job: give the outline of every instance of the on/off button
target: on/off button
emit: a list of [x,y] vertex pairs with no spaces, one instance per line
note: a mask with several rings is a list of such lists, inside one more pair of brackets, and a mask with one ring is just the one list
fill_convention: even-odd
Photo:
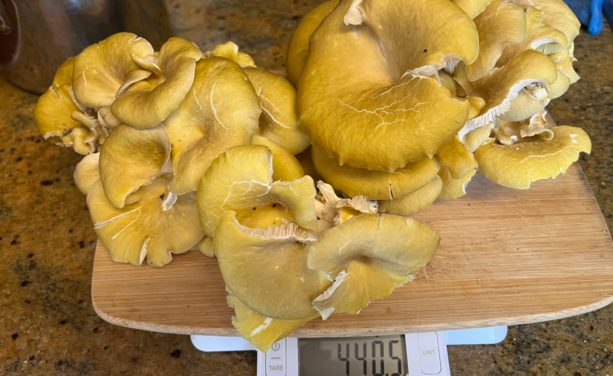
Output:
[[266,376],[286,376],[286,340],[284,339],[273,344],[266,354],[265,360],[266,364]]

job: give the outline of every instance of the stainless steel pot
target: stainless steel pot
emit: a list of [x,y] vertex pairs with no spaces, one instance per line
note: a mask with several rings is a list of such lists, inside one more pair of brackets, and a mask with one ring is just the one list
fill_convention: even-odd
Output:
[[50,86],[57,68],[68,58],[76,55],[86,47],[120,31],[130,31],[149,40],[156,49],[172,35],[168,15],[164,0],[0,0],[0,64],[8,80],[21,88],[41,94]]

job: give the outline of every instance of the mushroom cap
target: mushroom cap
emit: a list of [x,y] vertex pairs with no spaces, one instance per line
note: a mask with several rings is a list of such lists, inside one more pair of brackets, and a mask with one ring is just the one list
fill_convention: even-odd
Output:
[[262,145],[267,147],[271,152],[273,156],[273,172],[272,179],[275,181],[290,181],[301,178],[305,175],[303,168],[297,159],[288,149],[269,139],[256,134],[252,140],[252,145]]
[[454,179],[459,179],[477,167],[477,162],[474,157],[473,152],[468,148],[469,147],[458,140],[460,139],[456,136],[443,145],[439,151],[439,157],[441,161],[441,165],[447,167]]
[[[289,320],[267,317],[252,310],[236,297],[232,292],[228,291],[227,301],[229,306],[235,309],[235,315],[232,319],[232,324],[240,335],[260,351],[267,352],[272,344],[288,336],[294,331],[310,321],[312,318],[301,319],[297,320]],[[320,316],[317,313],[315,317]]]
[[471,170],[465,175],[457,179],[454,178],[451,173],[449,168],[445,166],[439,171],[439,175],[442,180],[442,188],[438,198],[447,199],[453,199],[461,197],[466,194],[466,187],[470,182],[477,171],[476,167]]
[[214,257],[215,252],[214,251],[214,245],[213,240],[209,237],[205,236],[198,244],[197,246],[199,251],[205,255],[209,257]]
[[471,19],[474,19],[487,9],[487,7],[493,0],[453,0],[451,1],[471,17]]
[[[308,132],[312,143],[329,156],[351,167],[393,171],[410,162],[433,156],[441,145],[452,137],[462,126],[468,116],[469,104],[465,101],[457,101],[434,79],[428,77],[444,66],[450,68],[460,60],[471,62],[476,58],[478,50],[478,37],[472,20],[449,0],[392,2],[375,0],[363,3],[343,1],[323,21],[311,37],[308,58],[298,84],[297,109],[301,123]],[[346,14],[359,16],[351,25],[345,25]],[[354,60],[346,56],[360,56]]]
[[572,52],[573,48],[572,44],[569,48],[557,54],[548,55],[556,64],[558,71],[557,80],[552,84],[547,86],[548,95],[550,99],[554,99],[560,97],[565,94],[571,84],[576,83],[580,78],[574,69],[572,65],[574,57]]
[[510,122],[521,121],[527,119],[543,110],[550,101],[547,91],[545,88],[549,84],[545,83],[544,85],[534,84],[529,85],[518,92],[517,97],[510,101],[509,110],[499,116],[498,118]]
[[74,174],[74,181],[78,188],[83,194],[87,195],[92,186],[100,179],[99,161],[100,157],[100,153],[92,153],[85,156],[76,166]]
[[173,193],[180,194],[196,191],[202,175],[216,157],[232,146],[249,144],[258,127],[261,110],[257,96],[246,75],[238,64],[222,57],[212,57],[198,61],[196,65],[195,79],[192,87],[178,109],[170,115],[164,123],[169,133],[173,146],[172,152],[174,177],[170,188]]
[[413,219],[386,214],[366,214],[350,219],[327,231],[312,244],[308,256],[308,268],[325,272],[330,279],[335,279],[334,284],[312,303],[325,320],[334,311],[355,314],[373,300],[387,297],[397,286],[413,279],[413,275],[423,267],[432,257],[438,248],[440,239],[437,233]]
[[295,112],[296,92],[293,86],[286,79],[264,69],[260,68],[243,68],[252,84],[258,96],[262,111],[259,121],[258,135],[266,137],[290,150],[295,155],[305,150],[309,145],[309,137],[298,126],[298,120]]
[[493,121],[496,116],[500,116],[510,110],[512,101],[517,98],[521,90],[531,84],[540,83],[554,84],[557,77],[557,69],[554,62],[544,54],[533,50],[526,50],[502,68],[493,70],[489,74],[474,82],[469,82],[466,78],[466,65],[460,64],[454,74],[454,79],[459,82],[469,95],[483,98],[486,103],[478,117],[467,121],[465,126],[460,133],[465,134],[478,127]]
[[208,51],[203,54],[206,59],[217,56],[218,57],[222,57],[230,60],[238,64],[242,67],[254,67],[256,66],[251,56],[245,53],[239,51],[239,47],[232,40],[222,44],[217,44],[213,51]]
[[74,57],[69,58],[63,63],[60,66],[57,70],[51,87],[56,90],[61,86],[65,84],[72,85],[73,71]]
[[511,145],[500,145],[492,139],[475,151],[475,157],[479,163],[479,169],[484,176],[495,183],[511,188],[522,189],[528,189],[532,182],[543,179],[554,178],[561,173],[565,173],[568,167],[577,160],[581,152],[591,153],[591,142],[588,135],[580,128],[567,126],[559,126],[551,129],[554,135],[552,140],[547,141],[539,137],[523,142],[518,142]]
[[521,4],[526,7],[532,6],[543,12],[541,23],[561,31],[565,35],[567,44],[562,46],[562,48],[567,48],[579,34],[581,25],[579,21],[573,12],[563,0],[512,0],[513,3]]
[[170,38],[161,48],[157,61],[164,80],[157,85],[151,85],[151,81],[141,81],[134,84],[112,104],[111,109],[114,115],[123,123],[140,129],[153,127],[165,120],[173,111],[177,109],[191,87],[194,80],[196,63],[203,55],[196,45],[181,38]]
[[71,114],[76,111],[81,111],[71,97],[71,88],[70,84],[64,84],[56,88],[50,87],[38,100],[34,113],[36,122],[39,130],[45,139],[52,137],[64,137],[74,128],[82,127],[81,122],[72,119]]
[[319,27],[323,19],[339,5],[339,0],[330,0],[320,5],[308,13],[301,21],[298,26],[294,31],[290,39],[286,56],[287,79],[292,85],[296,86],[305,64],[309,50],[309,40],[314,31]]
[[404,196],[422,187],[435,177],[440,167],[440,162],[438,158],[427,158],[406,164],[403,168],[398,169],[393,172],[356,168],[348,166],[340,166],[336,160],[329,158],[315,146],[311,146],[313,162],[318,172],[330,185],[351,197],[359,195],[363,195],[372,200],[390,200]]
[[[314,203],[316,193],[313,180],[307,176],[289,182],[273,181],[273,154],[265,146],[257,145],[244,145],[231,148],[214,160],[202,177],[198,190],[197,201],[201,225],[207,235],[213,237],[218,219],[225,211],[231,210],[237,212],[237,216],[242,224],[252,227],[258,227],[251,221],[257,221],[257,218],[267,218],[283,216],[283,211],[287,210],[292,215],[288,217],[301,226],[308,229],[316,229],[318,226]],[[271,223],[267,223],[264,227],[268,227]]]
[[220,269],[227,288],[250,309],[268,317],[293,320],[312,318],[316,313],[313,309],[311,302],[331,284],[320,271],[309,269],[307,263],[308,248],[303,242],[303,238],[293,233],[284,234],[277,236],[269,234],[253,233],[252,229],[239,224],[234,211],[226,211],[220,216],[213,239]]
[[72,147],[77,154],[86,155],[95,152],[95,143],[97,135],[95,131],[81,127],[75,127],[66,135],[61,138],[61,143],[57,144],[68,147]]
[[76,100],[82,105],[96,109],[109,106],[115,101],[117,94],[123,86],[148,77],[151,73],[143,70],[133,62],[131,56],[132,52],[139,57],[146,57],[154,54],[153,48],[148,41],[131,33],[122,32],[115,34],[100,42],[86,48],[74,59],[73,78],[73,83]]
[[87,202],[96,233],[110,253],[114,261],[139,265],[147,257],[147,263],[152,266],[163,266],[172,260],[171,252],[177,254],[186,252],[195,246],[205,235],[199,224],[194,194],[178,196],[172,206],[168,205],[169,192],[168,185],[170,177],[162,176],[153,181],[150,185],[142,187],[136,194],[137,201],[120,209],[114,206],[106,197],[101,180],[93,185],[88,194]]
[[169,165],[170,161],[171,145],[170,138],[162,123],[161,124],[153,128],[145,129],[138,129],[125,125],[121,125],[114,130],[106,141],[100,153],[100,176],[104,191],[109,201],[117,208],[123,208],[127,197],[144,185],[150,184],[157,177],[170,171]]
[[378,201],[380,212],[387,212],[391,214],[402,215],[408,215],[416,213],[431,205],[438,197],[442,189],[443,183],[438,174],[435,178],[418,190],[407,195],[393,200],[382,200]]
[[522,6],[508,2],[508,0],[495,0],[489,4],[481,14],[474,19],[475,25],[479,34],[479,53],[474,63],[467,66],[467,70],[466,74],[469,81],[475,81],[483,77],[491,71],[496,65],[496,63],[501,56],[506,45],[512,43],[520,43],[526,37],[526,17]]
[[494,125],[494,121],[485,125],[477,128],[467,133],[462,141],[467,147],[473,153],[483,144],[490,138],[491,132]]
[[529,5],[526,10],[526,31],[525,38],[518,42],[511,42],[506,45],[496,65],[500,67],[505,65],[516,56],[529,49],[538,50],[547,54],[557,53],[565,49],[568,44],[565,34],[561,31],[542,23],[544,15],[543,12]]

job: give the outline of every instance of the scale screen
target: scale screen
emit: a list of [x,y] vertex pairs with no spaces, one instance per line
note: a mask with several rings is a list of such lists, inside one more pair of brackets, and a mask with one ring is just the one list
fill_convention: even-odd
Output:
[[386,336],[360,337],[326,338],[298,338],[299,366],[299,376],[404,376],[408,374],[405,341],[404,335],[390,335]]

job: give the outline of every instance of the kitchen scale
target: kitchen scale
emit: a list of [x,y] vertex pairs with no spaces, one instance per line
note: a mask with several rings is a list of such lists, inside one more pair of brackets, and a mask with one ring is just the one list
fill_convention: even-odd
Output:
[[[507,326],[442,332],[414,333],[395,335],[325,338],[287,338],[273,344],[267,353],[257,352],[257,376],[406,376],[451,376],[447,351],[447,345],[495,344],[501,342],[507,335]],[[239,337],[221,337],[192,335],[191,340],[196,348],[205,352],[220,352],[256,350],[249,342]]]
[[[441,239],[439,250],[428,264],[416,274],[416,279],[395,290],[388,298],[374,301],[357,315],[333,314],[327,320],[315,319],[294,332],[279,348],[284,354],[285,364],[284,369],[292,364],[299,365],[300,348],[306,348],[326,338],[353,337],[365,342],[369,356],[375,354],[371,346],[377,340],[375,362],[385,355],[383,375],[398,373],[392,361],[404,353],[409,374],[414,365],[421,365],[418,352],[422,337],[429,347],[426,351],[438,351],[441,370],[447,372],[446,345],[465,343],[454,339],[458,330],[514,325],[546,321],[577,315],[604,307],[613,301],[613,244],[601,211],[579,166],[575,164],[555,180],[536,181],[530,190],[515,190],[496,185],[477,173],[463,198],[438,201],[412,217],[440,233]],[[162,268],[115,263],[102,244],[98,243],[94,263],[92,283],[92,304],[98,315],[112,324],[150,331],[194,335],[196,347],[210,351],[243,350],[246,346],[230,323],[235,311],[227,306],[225,287],[216,259],[207,257],[196,251],[173,256],[173,261]],[[341,358],[351,353],[350,371],[353,376],[367,362],[367,370],[372,374],[372,358],[361,360],[354,358],[356,343],[362,359],[364,347],[363,342],[341,342]],[[337,342],[331,342],[330,357],[340,363]],[[389,339],[399,333],[420,333]],[[263,367],[269,353],[258,364]],[[383,336],[378,339],[364,339],[375,335]],[[196,336],[207,336],[206,341]]]

